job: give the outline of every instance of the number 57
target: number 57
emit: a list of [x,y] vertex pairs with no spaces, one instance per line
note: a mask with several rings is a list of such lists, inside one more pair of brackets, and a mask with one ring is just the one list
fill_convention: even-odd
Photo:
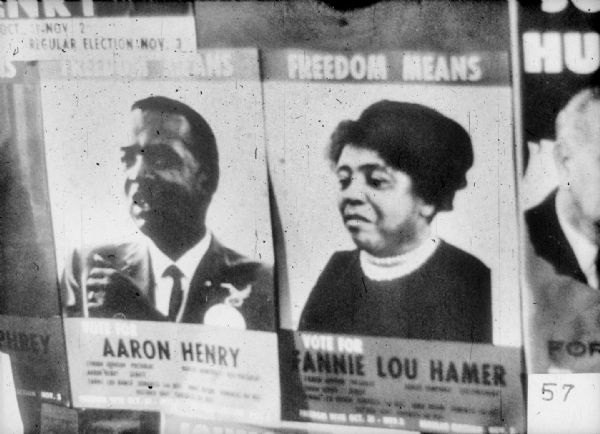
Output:
[[[555,388],[559,385],[556,383],[543,383],[542,390],[542,399],[546,401],[550,401],[554,399],[555,395]],[[566,390],[563,397],[563,402],[567,400],[568,395],[575,386],[572,384],[563,384],[561,389],[564,391]]]

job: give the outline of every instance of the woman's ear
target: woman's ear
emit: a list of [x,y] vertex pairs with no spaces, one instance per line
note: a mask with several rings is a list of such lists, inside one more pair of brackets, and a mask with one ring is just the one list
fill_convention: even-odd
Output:
[[428,203],[422,202],[420,208],[419,212],[421,216],[429,220],[432,219],[436,212],[436,206]]

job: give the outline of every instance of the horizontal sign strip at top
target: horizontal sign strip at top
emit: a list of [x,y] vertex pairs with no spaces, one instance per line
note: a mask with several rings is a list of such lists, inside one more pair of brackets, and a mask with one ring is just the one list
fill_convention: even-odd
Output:
[[40,62],[40,75],[45,78],[107,78],[122,77],[142,79],[151,79],[232,80],[258,80],[258,57],[255,49],[216,49],[214,50],[202,50],[195,53],[183,53],[150,57],[142,55],[127,54],[123,55],[81,56],[69,56],[61,61]]
[[263,79],[268,80],[317,81],[397,82],[439,84],[484,84],[489,85],[510,84],[508,52],[452,52],[416,51],[404,50],[371,52],[317,51],[291,49],[289,50],[269,50],[262,53]]

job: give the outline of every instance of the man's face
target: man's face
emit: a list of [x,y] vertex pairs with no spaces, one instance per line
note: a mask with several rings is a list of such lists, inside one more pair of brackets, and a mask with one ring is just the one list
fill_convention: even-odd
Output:
[[138,228],[145,234],[155,240],[165,236],[189,233],[203,223],[204,212],[210,196],[202,189],[206,178],[199,163],[186,145],[194,142],[189,122],[181,115],[136,109],[132,111],[132,131],[130,145],[122,147],[122,160],[126,175],[125,190],[129,205],[130,214]]
[[596,123],[600,112],[600,102],[597,102],[585,115],[597,120],[592,123],[588,122],[589,129],[577,139],[583,143],[571,143],[568,149],[568,155],[559,168],[559,174],[563,177],[561,185],[569,194],[571,199],[572,211],[577,223],[589,228],[594,228],[596,242],[600,242],[600,126]]
[[344,223],[357,247],[377,256],[392,256],[411,250],[419,243],[423,234],[428,228],[428,220],[424,217],[433,213],[433,206],[425,204],[423,200],[414,194],[412,181],[409,175],[402,171],[389,166],[377,152],[349,144],[344,147],[336,166],[336,172],[340,185],[338,204]]

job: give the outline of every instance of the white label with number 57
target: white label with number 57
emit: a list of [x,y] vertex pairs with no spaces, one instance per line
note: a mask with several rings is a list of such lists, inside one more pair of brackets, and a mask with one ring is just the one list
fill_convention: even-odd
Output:
[[600,374],[533,374],[528,376],[528,433],[533,434],[557,434],[561,433],[584,434],[600,434]]

